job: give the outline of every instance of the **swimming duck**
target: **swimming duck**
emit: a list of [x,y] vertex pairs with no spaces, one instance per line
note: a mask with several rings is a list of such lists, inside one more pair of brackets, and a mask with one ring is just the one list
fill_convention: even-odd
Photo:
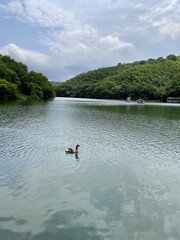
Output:
[[78,149],[80,146],[78,143],[75,148],[71,147],[66,148],[65,151],[67,153],[78,153]]

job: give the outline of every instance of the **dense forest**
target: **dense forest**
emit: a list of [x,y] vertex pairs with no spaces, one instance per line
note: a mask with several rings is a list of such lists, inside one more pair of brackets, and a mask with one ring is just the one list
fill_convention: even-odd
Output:
[[26,65],[20,62],[17,62],[9,57],[10,56],[4,56],[0,55],[0,100],[4,100],[25,99],[47,99],[54,98],[55,96],[55,91],[53,86],[43,74],[32,71],[28,72],[28,69]]
[[180,97],[180,56],[170,55],[165,58],[161,57],[157,59],[151,59],[139,61],[133,63],[129,63],[123,64],[119,63],[117,66],[99,69],[85,73],[80,74],[68,80],[62,84],[56,86],[56,96],[67,97],[95,98],[102,99],[126,99],[129,95],[135,100],[139,98],[150,100],[156,100],[165,101],[168,96],[176,97]]

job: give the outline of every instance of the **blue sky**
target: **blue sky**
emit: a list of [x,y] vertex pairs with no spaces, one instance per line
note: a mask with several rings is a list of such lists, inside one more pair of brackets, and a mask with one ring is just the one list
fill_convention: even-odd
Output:
[[171,54],[180,55],[180,0],[163,0],[159,1],[151,0],[79,0],[0,0],[0,53],[4,55],[9,55],[17,61],[21,61],[27,65],[28,69],[43,73],[51,81],[64,81],[80,73],[100,68],[101,67],[114,66],[120,63],[124,63],[151,58],[165,57]]

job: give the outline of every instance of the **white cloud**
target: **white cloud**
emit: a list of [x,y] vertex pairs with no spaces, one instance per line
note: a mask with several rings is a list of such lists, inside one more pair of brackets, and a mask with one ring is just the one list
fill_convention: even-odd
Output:
[[57,27],[62,28],[70,28],[72,23],[74,22],[74,20],[70,13],[53,4],[53,2],[46,0],[36,1],[38,0],[11,0],[10,2],[5,5],[1,4],[0,7],[4,10],[12,14],[15,14],[18,18],[18,19],[22,21],[26,21],[32,24],[36,25],[40,27],[55,28]]
[[[180,23],[179,25],[180,19],[180,3],[176,0],[166,0],[168,1],[163,1],[157,4],[157,3],[152,6],[148,7],[143,15],[139,14],[137,24],[139,24],[140,25],[133,29],[137,30],[137,28],[139,33],[141,28],[143,32],[145,28],[144,26],[146,26],[146,30],[149,34],[147,35],[151,34],[153,30],[156,30],[156,39],[158,35],[159,37],[160,42],[163,38],[168,37],[173,39],[178,38],[180,37]],[[153,38],[153,36],[150,37]]]
[[165,0],[167,1],[162,1],[162,3],[158,3],[160,4],[154,6],[153,8],[152,6],[152,12],[154,16],[159,16],[159,15],[174,11],[175,11],[175,14],[178,9],[177,6],[178,8],[179,4],[177,0]]
[[116,36],[114,37],[109,35],[100,39],[100,43],[101,43],[105,46],[102,46],[106,49],[109,49],[111,51],[123,49],[133,49],[134,47],[135,46],[131,43],[120,41],[120,39]]
[[[8,0],[0,4],[0,11],[2,10],[5,17],[10,16],[17,19],[22,23],[25,23],[38,29],[38,36],[34,36],[37,42],[36,50],[39,43],[48,54],[44,54],[32,51],[30,46],[25,47],[28,49],[23,49],[13,44],[8,44],[11,42],[17,42],[12,40],[6,44],[3,51],[20,61],[40,68],[44,67],[52,67],[54,73],[59,71],[63,76],[75,75],[83,71],[104,66],[112,66],[119,62],[128,62],[134,60],[138,60],[141,56],[141,52],[146,52],[148,45],[154,44],[165,43],[165,39],[168,38],[174,41],[178,39],[180,35],[180,27],[179,23],[180,9],[178,0],[163,0],[159,2],[155,0],[149,0],[145,1],[139,0],[135,1],[125,0],[101,0],[97,1],[93,0],[40,0]],[[139,39],[141,42],[143,38],[145,49],[140,49]]]
[[50,67],[50,61],[48,56],[44,54],[29,50],[21,48],[12,43],[8,44],[10,45],[7,45],[0,49],[1,54],[5,55],[9,55],[10,56],[17,61],[23,62],[23,63],[27,64],[32,67],[36,67],[38,66],[42,68],[45,68]]
[[[47,45],[51,51],[61,54],[62,59],[70,59],[66,54],[71,54],[72,60],[74,56],[76,58],[78,57],[72,55],[75,54],[82,57],[82,54],[87,54],[88,57],[100,53],[105,50],[111,54],[113,50],[132,48],[133,44],[130,43],[116,37],[108,36],[104,36],[100,33],[98,29],[93,27],[88,24],[82,23],[71,14],[60,7],[47,0],[43,0],[39,1],[35,0],[11,0],[4,8],[8,11],[17,15],[22,21],[26,21],[39,27],[47,29],[46,36],[44,35],[43,39],[42,44]],[[97,56],[98,60],[100,58]]]
[[158,21],[154,21],[152,24],[152,26],[156,27],[159,31],[159,32],[162,37],[169,36],[173,39],[174,37],[174,39],[180,37],[180,24],[168,19],[164,17],[165,18],[163,18]]

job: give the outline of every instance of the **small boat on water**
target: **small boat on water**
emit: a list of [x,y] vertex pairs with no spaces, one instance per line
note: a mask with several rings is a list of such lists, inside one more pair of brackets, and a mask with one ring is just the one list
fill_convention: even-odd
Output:
[[168,97],[167,100],[168,103],[180,103],[180,97]]
[[140,98],[140,99],[137,100],[137,103],[142,103],[140,104],[144,103],[144,100]]

